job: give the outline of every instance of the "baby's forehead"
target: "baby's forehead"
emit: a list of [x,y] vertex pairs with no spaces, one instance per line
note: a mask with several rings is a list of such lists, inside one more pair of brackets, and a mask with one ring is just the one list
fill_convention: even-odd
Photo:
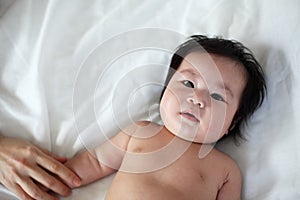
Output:
[[211,71],[211,73],[215,73],[219,72],[218,68],[216,64],[209,53],[199,52],[193,52],[184,57],[182,62],[178,68],[177,71],[181,73],[182,74],[191,76],[195,77],[200,76],[205,76],[205,74],[208,75],[208,72]]
[[201,64],[216,65],[216,62],[221,63],[228,65],[232,65],[233,66],[241,64],[239,61],[228,56],[213,53],[209,53],[201,51],[196,51],[188,54],[184,57],[183,58],[183,62],[189,63],[195,67],[199,67],[198,66],[197,64]]
[[187,55],[184,58],[177,70],[178,71],[185,74],[190,75],[197,76],[195,75],[206,76],[212,76],[217,73],[219,75],[220,71],[224,72],[228,72],[239,71],[241,75],[244,79],[247,78],[247,71],[243,64],[236,60],[232,58],[222,55],[204,52],[192,52]]

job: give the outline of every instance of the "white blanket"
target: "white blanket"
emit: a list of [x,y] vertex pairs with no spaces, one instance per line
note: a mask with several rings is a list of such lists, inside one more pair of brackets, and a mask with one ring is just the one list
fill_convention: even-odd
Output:
[[[194,34],[217,35],[241,41],[253,51],[266,73],[268,95],[261,108],[257,111],[243,130],[249,140],[236,147],[230,139],[217,146],[229,154],[238,162],[243,174],[243,198],[248,200],[275,199],[289,200],[300,199],[300,138],[298,120],[300,116],[300,36],[300,2],[296,0],[255,0],[251,1],[227,0],[165,0],[137,1],[128,0],[60,1],[0,0],[0,130],[2,135],[23,138],[62,156],[71,157],[79,151],[99,144],[131,120],[148,119],[159,121],[157,110],[161,87],[172,50],[188,36]],[[88,186],[73,190],[73,196],[64,199],[103,199],[113,175]],[[13,195],[0,185],[0,199],[6,200],[15,199]]]

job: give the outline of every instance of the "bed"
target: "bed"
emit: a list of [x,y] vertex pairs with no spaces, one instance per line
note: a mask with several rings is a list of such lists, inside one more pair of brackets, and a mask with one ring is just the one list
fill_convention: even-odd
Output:
[[[146,120],[161,121],[157,112],[159,98],[171,53],[175,47],[192,34],[217,35],[240,41],[251,49],[263,67],[266,77],[268,91],[267,96],[261,107],[242,129],[248,140],[237,146],[229,138],[216,146],[235,159],[241,168],[243,179],[242,199],[251,200],[271,200],[275,199],[290,200],[300,199],[300,139],[298,118],[300,120],[300,38],[300,3],[296,0],[256,0],[250,1],[230,0],[164,0],[141,1],[135,0],[122,0],[64,1],[52,0],[46,1],[1,0],[0,6],[0,130],[2,135],[23,138],[62,156],[71,157],[83,149],[89,149],[101,143],[132,120]],[[90,185],[73,190],[73,195],[62,200],[103,199],[114,174]],[[7,200],[17,199],[0,184],[0,199]]]

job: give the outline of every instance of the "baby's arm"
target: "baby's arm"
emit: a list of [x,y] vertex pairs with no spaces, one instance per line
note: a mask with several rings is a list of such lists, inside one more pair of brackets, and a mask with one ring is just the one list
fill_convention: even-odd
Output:
[[242,178],[240,170],[237,164],[233,162],[229,172],[226,180],[221,188],[218,193],[217,200],[240,200],[241,198],[241,194]]
[[111,174],[117,170],[120,166],[127,148],[128,143],[130,139],[130,136],[122,132],[121,132],[115,136],[101,145],[90,151],[85,151],[77,155],[71,159],[67,161],[65,165],[75,172],[81,179],[81,186],[85,185],[106,176]]

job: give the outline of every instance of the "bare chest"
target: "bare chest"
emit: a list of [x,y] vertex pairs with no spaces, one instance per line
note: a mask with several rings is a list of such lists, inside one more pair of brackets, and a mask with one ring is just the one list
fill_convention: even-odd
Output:
[[203,199],[205,200],[216,199],[222,179],[219,172],[212,173],[212,171],[207,169],[195,166],[193,162],[188,162],[184,159],[179,159],[169,166],[152,172],[142,173],[131,173],[120,171],[117,174],[108,193],[107,199],[142,199],[146,200],[150,199],[163,200],[170,199],[174,200],[178,199],[183,200],[199,200]]
[[[129,144],[128,151],[125,156],[122,165],[113,182],[107,199],[115,199],[127,197],[127,199],[156,199],[190,199],[216,199],[218,190],[223,182],[223,174],[221,168],[217,166],[209,159],[204,158],[200,160],[198,157],[198,146],[191,143],[176,139],[176,137],[168,138],[164,136],[143,140],[134,140]],[[124,195],[116,197],[115,194]],[[148,194],[150,198],[146,198]]]

